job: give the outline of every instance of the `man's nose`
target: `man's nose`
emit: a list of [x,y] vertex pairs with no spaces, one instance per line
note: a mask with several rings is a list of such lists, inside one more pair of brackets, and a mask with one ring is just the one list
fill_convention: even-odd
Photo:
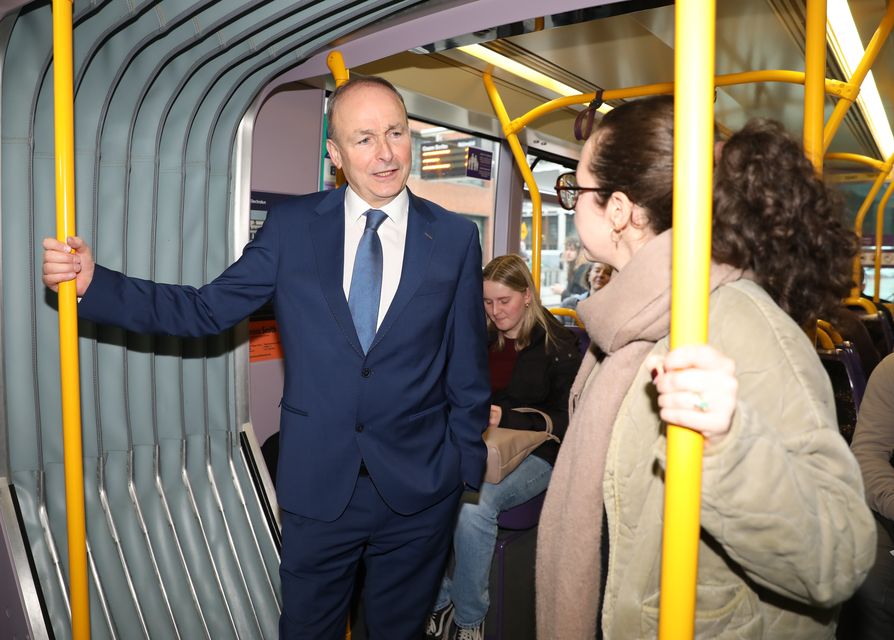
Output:
[[386,138],[378,145],[379,159],[386,161],[390,161],[394,157],[394,153],[389,140]]

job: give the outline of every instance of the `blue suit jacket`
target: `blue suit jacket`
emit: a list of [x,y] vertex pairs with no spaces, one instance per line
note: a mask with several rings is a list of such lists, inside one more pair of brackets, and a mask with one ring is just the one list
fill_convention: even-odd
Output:
[[203,288],[160,284],[125,276],[97,265],[94,278],[79,306],[80,317],[138,332],[190,336],[214,334],[231,327],[272,297],[285,358],[277,494],[281,507],[297,514],[326,521],[338,518],[350,500],[362,458],[381,496],[395,511],[409,515],[433,505],[465,483],[477,488],[482,476],[486,452],[481,435],[489,419],[489,390],[479,242],[476,225],[410,193],[407,236],[400,285],[366,356],[361,349],[343,289],[344,189],[296,197],[275,207],[239,260]]

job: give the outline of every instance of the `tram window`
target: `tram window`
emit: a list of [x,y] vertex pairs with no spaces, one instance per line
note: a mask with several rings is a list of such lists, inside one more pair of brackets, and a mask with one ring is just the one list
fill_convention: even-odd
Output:
[[410,118],[409,122],[413,141],[413,163],[408,182],[409,188],[417,195],[430,200],[473,221],[478,228],[484,263],[491,259],[493,242],[493,224],[496,188],[497,162],[499,151],[497,143],[491,139]]
[[[888,267],[882,267],[881,271],[880,290],[880,299],[889,301],[894,300],[894,268]],[[864,266],[865,278],[863,293],[869,296],[874,295],[875,269],[871,266],[868,267]]]
[[[543,304],[548,307],[559,306],[561,302],[561,295],[555,291],[553,285],[566,282],[568,278],[566,268],[562,263],[562,256],[567,238],[577,238],[573,212],[563,209],[558,203],[554,189],[557,177],[562,174],[575,169],[575,161],[562,158],[548,158],[536,155],[528,155],[527,160],[541,195],[542,224],[541,233],[541,254],[540,291]],[[532,244],[531,239],[533,208],[528,191],[526,186],[522,214],[521,237],[520,246],[530,266]]]

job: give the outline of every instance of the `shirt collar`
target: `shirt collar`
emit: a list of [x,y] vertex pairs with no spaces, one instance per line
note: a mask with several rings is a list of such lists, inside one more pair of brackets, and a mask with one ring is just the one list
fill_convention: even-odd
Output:
[[378,209],[386,213],[391,220],[398,224],[402,224],[407,215],[409,206],[409,197],[406,187],[389,203],[380,207],[373,207],[367,203],[347,185],[345,196],[345,211],[346,221],[350,223],[354,223],[370,209]]

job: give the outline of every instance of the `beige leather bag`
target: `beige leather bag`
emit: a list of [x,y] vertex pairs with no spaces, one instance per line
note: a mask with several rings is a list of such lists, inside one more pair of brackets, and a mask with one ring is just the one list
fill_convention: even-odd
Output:
[[498,483],[511,472],[534,450],[549,439],[559,443],[560,439],[552,434],[553,425],[550,417],[544,412],[531,408],[516,408],[512,410],[522,413],[537,413],[544,417],[546,424],[546,431],[538,431],[496,427],[488,427],[483,435],[487,449],[487,460],[484,481],[494,484]]

